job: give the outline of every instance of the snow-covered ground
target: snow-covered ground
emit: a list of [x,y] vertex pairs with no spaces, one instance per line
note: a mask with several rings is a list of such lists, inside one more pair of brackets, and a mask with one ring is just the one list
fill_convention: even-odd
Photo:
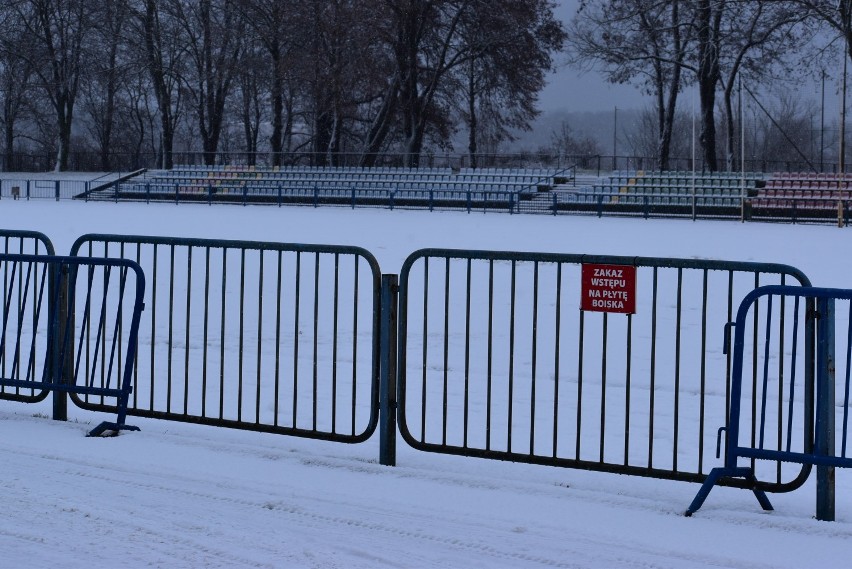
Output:
[[[84,432],[104,416],[72,409],[69,423],[49,421],[47,408],[0,401],[0,478],[4,486],[0,515],[0,558],[4,567],[146,567],[538,567],[847,567],[852,557],[852,479],[848,471],[837,471],[837,523],[814,521],[814,481],[792,494],[771,496],[776,512],[762,512],[750,492],[717,487],[695,518],[681,516],[698,488],[691,484],[421,453],[399,443],[397,468],[379,466],[377,437],[362,445],[352,446],[134,418],[143,431],[111,439],[85,439]],[[53,240],[58,253],[66,253],[77,236],[90,232],[183,236],[355,245],[371,250],[385,272],[397,272],[410,252],[423,247],[438,247],[720,259],[788,263],[804,271],[817,286],[852,287],[852,268],[845,256],[852,234],[848,229],[727,222],[618,219],[365,210],[221,206],[82,203],[0,200],[0,228],[41,230]]]

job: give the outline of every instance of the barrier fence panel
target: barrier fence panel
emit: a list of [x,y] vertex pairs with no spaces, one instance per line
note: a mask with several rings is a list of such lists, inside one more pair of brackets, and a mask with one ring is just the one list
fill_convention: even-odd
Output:
[[[51,255],[55,254],[53,246],[49,239],[42,233],[31,231],[9,230],[0,230],[0,254],[20,254]],[[20,313],[24,310],[24,294],[25,290],[22,285],[23,273],[18,273],[18,278],[16,282],[11,281],[10,270],[12,266],[6,263],[3,267],[3,299],[9,299],[9,306],[4,302],[4,310],[8,312],[14,310]],[[0,384],[0,399],[5,399],[33,403],[42,400],[47,397],[48,391],[30,389],[24,390],[20,387],[12,387]],[[0,364],[0,375],[6,378],[7,372],[6,366],[7,362],[5,357]],[[17,292],[10,297],[10,287],[14,287]],[[40,278],[38,271],[42,269],[38,267],[33,278]],[[53,280],[48,280],[49,287]]]
[[[134,370],[134,390],[127,413],[134,415],[222,426],[346,442],[360,442],[370,437],[378,422],[378,343],[380,274],[377,262],[367,250],[351,247],[134,236],[84,235],[72,247],[72,255],[129,258],[139,263],[152,283],[146,294],[146,313],[141,325],[139,357]],[[75,403],[87,409],[108,409],[98,397],[80,396]]]
[[[400,277],[399,342],[399,429],[408,444],[421,450],[699,482],[703,481],[715,459],[718,428],[726,424],[731,383],[731,356],[723,353],[726,324],[732,320],[736,300],[763,284],[810,285],[804,273],[785,265],[694,260],[425,249],[412,254],[405,262]],[[808,470],[774,461],[757,470],[762,489],[789,492],[804,482]],[[788,434],[779,423],[781,407],[767,406],[765,426],[750,415],[747,433],[777,427],[765,444],[778,446]],[[758,302],[745,328],[748,345],[757,347],[763,319],[763,302]],[[789,338],[792,321],[782,317],[769,322],[777,337]],[[759,354],[755,349],[745,373],[753,384],[760,378]],[[784,358],[774,357],[778,375],[772,389],[782,389],[788,372]],[[743,485],[743,481],[725,480],[726,484]]]
[[108,259],[86,259],[37,255],[0,254],[0,273],[3,279],[3,293],[0,324],[0,384],[6,389],[15,389],[14,393],[6,392],[4,398],[30,402],[41,400],[50,392],[71,393],[115,400],[113,408],[118,414],[117,422],[105,422],[91,431],[92,435],[128,428],[124,423],[130,389],[131,370],[136,354],[136,343],[145,285],[144,277],[139,266],[131,261]]
[[[765,461],[817,465],[817,518],[824,520],[834,520],[833,467],[852,467],[852,451],[848,443],[850,399],[850,357],[852,353],[852,290],[805,287],[764,286],[746,295],[739,307],[736,317],[730,419],[727,425],[727,443],[723,466],[713,469],[687,512],[689,516],[700,508],[713,486],[725,477],[738,477],[748,482],[753,481],[755,468]],[[758,311],[758,303],[763,304],[759,345],[751,346],[745,324]],[[792,322],[791,334],[784,336],[775,335],[772,322],[779,318]],[[756,360],[760,372],[756,382],[747,374],[750,360]],[[765,510],[773,507],[757,487],[755,493]],[[757,424],[757,429],[749,433],[747,426]],[[786,361],[784,368],[777,365],[776,360]]]

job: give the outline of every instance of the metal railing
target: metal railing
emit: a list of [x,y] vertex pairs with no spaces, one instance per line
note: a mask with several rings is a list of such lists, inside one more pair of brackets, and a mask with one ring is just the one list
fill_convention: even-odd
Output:
[[[63,382],[87,387],[72,391],[71,400],[84,409],[122,413],[121,405],[104,400],[112,378],[133,373],[126,414],[352,443],[368,440],[381,423],[380,460],[394,465],[396,433],[418,450],[703,483],[718,447],[718,426],[740,424],[726,450],[754,460],[750,478],[723,478],[719,483],[776,492],[791,491],[805,482],[811,468],[786,459],[792,448],[808,450],[813,397],[808,395],[814,320],[802,302],[762,298],[764,285],[782,286],[787,296],[801,297],[811,284],[803,273],[787,265],[675,259],[433,249],[417,251],[406,259],[397,284],[396,275],[382,275],[373,255],[356,247],[86,234],[72,245],[73,262],[81,266],[138,266],[151,281],[144,294],[146,312],[138,324],[138,355],[131,367],[128,335],[134,317],[103,309],[120,306],[108,293],[109,274],[91,272],[68,290],[70,313],[65,329],[75,329],[74,367],[60,356]],[[629,310],[620,313],[592,310],[585,301],[584,271],[597,267],[627,268],[636,279]],[[4,338],[0,371],[9,382],[0,387],[0,398],[35,401],[47,397],[36,367],[22,371],[27,357]],[[37,319],[26,283],[52,282],[50,274],[8,265],[0,270],[4,280],[4,318],[23,323]],[[9,248],[53,249],[40,233],[0,231]],[[737,300],[746,297],[748,311],[737,315],[737,357],[724,349]],[[767,456],[742,453],[743,448],[761,449]],[[59,293],[42,285],[49,297]]]
[[[135,236],[83,235],[73,244],[72,255],[129,258],[140,264],[152,281],[145,298],[146,314],[140,329],[139,356],[134,373],[134,391],[127,411],[133,415],[355,443],[371,437],[378,420],[378,345],[380,274],[377,262],[368,251],[354,247],[290,244]],[[110,410],[98,400],[83,395],[75,402],[84,409]]]
[[[727,442],[723,466],[712,470],[686,513],[691,515],[700,508],[714,485],[723,477],[737,477],[753,482],[755,465],[760,461],[774,461],[804,465],[806,469],[817,465],[817,519],[834,520],[834,467],[852,467],[852,454],[848,446],[849,431],[852,355],[852,290],[804,287],[764,286],[749,293],[740,304],[735,322],[734,361],[730,419],[725,426]],[[751,355],[743,328],[761,300],[766,305],[758,353],[754,354],[761,372],[756,382],[743,382],[744,361]],[[787,337],[773,334],[772,320],[785,317],[793,322]],[[763,508],[771,511],[772,505],[759,488],[753,488]],[[742,427],[753,416],[760,427],[750,435]],[[842,321],[845,337],[836,337],[835,330],[837,320]],[[787,363],[785,367],[775,368],[774,359]],[[792,433],[805,432],[804,440],[798,440]],[[837,310],[836,303],[845,305],[844,310]],[[742,459],[749,460],[749,466],[742,466]],[[838,394],[843,404],[837,404]]]
[[[782,265],[691,260],[426,249],[410,255],[400,274],[399,390],[400,432],[409,445],[421,450],[697,482],[703,481],[715,449],[716,428],[726,422],[731,384],[731,360],[722,353],[722,333],[738,299],[762,284],[810,284],[797,269]],[[578,310],[581,298],[580,269],[591,262],[637,268],[636,313],[624,315]],[[774,465],[760,472],[762,488],[785,492],[801,485],[807,473]]]
[[144,276],[139,266],[131,261],[111,259],[88,259],[39,255],[0,254],[0,272],[3,276],[3,297],[0,309],[0,384],[3,388],[0,398],[37,403],[53,391],[55,415],[64,415],[64,393],[115,399],[116,421],[103,423],[89,433],[94,436],[109,430],[134,429],[124,424],[125,419],[145,284]]
[[[11,230],[0,230],[0,254],[37,255],[55,255],[54,247],[48,237],[42,233],[33,231]],[[15,309],[19,311],[22,309],[24,300],[23,296],[22,273],[18,273],[18,283],[13,282],[10,275],[11,266],[7,264],[3,266],[2,276],[4,284],[2,292],[4,300],[8,298],[13,301]],[[23,393],[20,387],[11,387],[0,384],[0,399],[12,400],[33,403],[47,398],[48,392],[43,390],[36,392]],[[18,294],[10,297],[10,287],[17,287]],[[4,363],[0,367],[0,375],[6,375]],[[4,310],[9,311],[12,305],[7,308],[4,302]],[[54,281],[48,280],[49,285]],[[48,294],[53,294],[49,289]]]

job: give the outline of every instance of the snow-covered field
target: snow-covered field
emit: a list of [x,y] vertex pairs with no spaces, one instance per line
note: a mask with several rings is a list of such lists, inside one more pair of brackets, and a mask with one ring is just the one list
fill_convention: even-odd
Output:
[[[0,558],[4,567],[147,567],[366,567],[847,567],[852,556],[852,479],[848,471],[837,471],[837,523],[815,521],[813,479],[795,493],[771,496],[776,512],[762,512],[750,492],[718,487],[694,519],[681,516],[698,488],[690,484],[421,453],[399,443],[397,468],[379,466],[377,437],[362,445],[350,446],[183,424],[133,419],[143,430],[113,439],[85,439],[84,432],[104,416],[71,408],[72,422],[58,423],[45,418],[48,408],[0,401],[0,475],[4,489],[0,520]],[[102,204],[0,200],[0,228],[41,230],[52,239],[59,254],[66,253],[77,236],[91,232],[223,238],[363,246],[374,254],[385,272],[397,272],[408,255],[418,248],[435,247],[720,259],[788,263],[804,271],[817,286],[852,287],[852,270],[845,256],[852,234],[848,229],[726,222],[616,219],[365,210],[185,205]]]

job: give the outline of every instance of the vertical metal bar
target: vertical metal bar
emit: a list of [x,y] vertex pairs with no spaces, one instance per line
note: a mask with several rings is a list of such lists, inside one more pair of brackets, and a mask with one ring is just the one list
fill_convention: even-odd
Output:
[[[818,309],[817,408],[815,444],[817,457],[833,457],[835,453],[835,418],[835,338],[834,315],[835,299],[822,297],[817,300]],[[822,521],[835,521],[835,466],[817,465],[816,494],[816,518]]]
[[237,387],[237,421],[241,423],[242,419],[244,376],[244,346],[245,282],[245,261],[246,249],[241,247],[240,250],[240,273],[239,296],[239,320],[238,343],[238,364]]
[[298,397],[298,370],[299,340],[300,331],[299,328],[300,297],[301,265],[301,253],[297,251],[296,258],[294,292],[294,345],[293,368],[293,395],[292,418],[292,427],[296,429],[297,423]]
[[381,304],[380,350],[381,354],[380,399],[380,464],[387,466],[396,466],[396,439],[397,387],[396,383],[397,375],[397,333],[398,283],[398,275],[392,274],[382,275]]
[[493,355],[493,319],[494,297],[494,261],[490,258],[489,263],[488,302],[487,358],[486,399],[486,450],[490,450],[491,442],[492,389]]
[[627,314],[627,320],[625,366],[625,415],[624,438],[624,455],[623,464],[628,466],[629,460],[630,430],[631,406],[631,380],[632,358],[632,326],[633,314]]
[[220,324],[220,353],[219,370],[220,374],[219,381],[219,419],[224,418],[225,358],[226,302],[227,280],[227,247],[222,247],[222,276],[221,299]]
[[264,283],[264,261],[265,255],[263,249],[258,249],[259,262],[258,271],[258,313],[257,336],[256,369],[255,415],[255,423],[260,424],[260,420],[262,389],[262,356],[263,334],[263,320],[264,310],[263,305]]
[[850,389],[850,371],[852,371],[852,301],[849,302],[848,327],[846,343],[846,364],[844,388],[844,395],[842,435],[841,456],[846,458],[847,438],[849,411]]
[[[751,347],[752,357],[751,414],[750,418],[751,428],[751,436],[750,443],[753,448],[757,443],[757,426],[758,400],[757,396],[758,390],[759,360],[759,327],[760,299],[756,298],[753,304],[752,338]],[[755,272],[754,288],[759,288],[759,273]],[[755,469],[756,460],[751,458],[750,463],[752,469]]]
[[[731,387],[732,375],[732,356],[733,350],[729,349],[726,355],[726,396],[725,400],[726,404],[725,425],[730,424]],[[725,321],[729,323],[733,321],[733,279],[734,273],[731,269],[728,273],[727,317]],[[726,430],[726,437],[729,435]]]
[[152,260],[151,301],[150,314],[151,312],[151,341],[150,356],[149,395],[149,410],[155,410],[155,384],[154,380],[155,376],[156,350],[156,328],[158,277],[158,244],[153,244]]
[[[337,380],[338,346],[339,314],[339,253],[334,253],[334,260],[333,311],[332,350],[332,367],[331,380],[332,384],[331,407],[331,433],[337,433],[337,393],[338,389]],[[395,349],[394,345],[391,349]]]
[[280,370],[281,328],[281,309],[283,292],[282,287],[282,261],[283,253],[280,249],[277,254],[276,293],[275,345],[274,396],[274,401],[273,405],[274,413],[273,425],[278,426],[279,422]]
[[705,425],[706,382],[707,327],[708,289],[708,269],[703,269],[702,297],[701,330],[701,351],[700,374],[699,413],[698,456],[698,473],[703,474],[704,443]]
[[[789,397],[787,421],[787,428],[786,451],[791,452],[793,424],[795,393],[795,384],[797,367],[796,363],[797,359],[798,343],[799,311],[800,297],[796,296],[794,303],[794,317],[791,356]],[[852,324],[852,319],[849,323]]]
[[657,313],[658,295],[658,268],[654,266],[652,278],[652,300],[650,362],[649,406],[649,430],[648,453],[648,469],[653,468],[654,425],[655,413],[655,390],[656,368]]
[[[48,289],[49,298],[57,298],[57,305],[52,309],[57,311],[56,315],[60,327],[57,331],[58,335],[53,337],[54,341],[65,336],[69,332],[63,328],[69,321],[69,289],[70,285],[68,272],[66,267],[51,263],[50,283]],[[62,390],[53,390],[53,420],[67,421],[68,393]],[[71,381],[72,371],[70,362],[57,362],[56,365],[61,365],[62,375],[60,381],[64,383]],[[57,286],[59,290],[50,290]],[[54,355],[58,352],[52,349]],[[49,308],[48,315],[52,312]]]
[[[777,415],[776,442],[776,449],[781,450],[783,442],[783,419],[784,377],[784,369],[785,324],[786,296],[781,294],[779,305],[779,321],[778,325],[779,329],[778,354],[778,376],[777,383],[778,387],[776,417]],[[782,465],[781,461],[776,461],[776,483],[782,483]],[[786,284],[784,275],[781,275],[781,286]]]
[[604,312],[602,315],[601,364],[601,383],[600,422],[599,462],[604,463],[606,424],[606,401],[607,379],[607,359],[608,337],[608,313]]
[[678,465],[679,431],[680,391],[681,334],[682,323],[683,287],[683,269],[679,268],[677,272],[677,287],[675,352],[674,401],[673,424],[673,441],[672,470],[677,471]]
[[577,400],[575,444],[575,459],[580,461],[581,445],[582,415],[583,389],[584,348],[584,337],[585,329],[584,325],[585,317],[585,312],[581,309],[579,315],[578,349],[577,380]]
[[534,264],[533,294],[532,321],[531,369],[530,388],[530,455],[535,455],[535,421],[536,415],[535,411],[536,395],[537,348],[538,299],[539,293],[539,264],[537,260]]
[[[463,428],[463,447],[468,448],[470,395],[469,391],[470,387],[470,343],[471,321],[471,268],[472,263],[471,259],[467,259],[466,266],[466,290],[465,313],[465,344],[464,367],[464,405]],[[468,189],[468,199],[470,193]]]
[[201,407],[201,416],[206,418],[207,386],[208,354],[209,313],[210,283],[210,248],[208,245],[205,250],[204,308],[203,313],[203,328],[202,351],[202,384]]
[[443,355],[443,382],[442,405],[442,444],[447,445],[448,407],[449,363],[449,323],[450,301],[450,259],[448,256],[445,260],[444,305]]
[[561,311],[562,263],[557,263],[555,314],[554,355],[554,390],[553,413],[552,452],[552,457],[556,458],[558,454],[559,407],[560,362]]
[[171,412],[172,390],[173,339],[174,321],[174,298],[175,264],[175,245],[173,244],[169,247],[170,251],[169,292],[168,325],[167,360],[167,389],[166,412]]
[[[139,355],[138,340],[137,338],[136,351],[137,349],[137,355],[134,359],[134,366],[132,384],[134,387],[132,395],[133,397],[133,408],[138,408],[138,396],[139,390],[135,387],[139,385],[139,376],[138,371],[140,359]],[[136,262],[142,267],[141,258],[142,245],[141,242],[136,242]],[[137,332],[138,334],[138,327]]]
[[421,442],[425,442],[426,436],[427,393],[427,360],[428,352],[427,348],[428,338],[428,310],[429,268],[429,258],[425,256],[424,261],[423,308],[422,339],[422,373],[421,396]]
[[356,423],[357,397],[357,379],[358,331],[359,283],[359,277],[360,257],[355,255],[354,262],[353,310],[353,333],[352,366],[352,383],[351,434],[355,435]]
[[514,376],[514,357],[515,335],[515,314],[516,292],[516,261],[512,259],[511,266],[511,287],[510,310],[509,349],[508,388],[508,413],[507,436],[507,451],[512,452],[513,414]]
[[320,254],[317,252],[314,259],[314,292],[313,323],[313,343],[312,347],[313,351],[312,364],[312,430],[317,431],[318,422],[317,420],[318,404],[318,354],[319,336],[318,332],[319,324],[319,300],[320,262]]
[[184,343],[185,341],[184,378],[184,397],[183,414],[188,415],[189,387],[189,376],[190,344],[191,301],[192,279],[192,245],[187,247],[187,274],[186,297],[186,311],[185,332]]
[[768,377],[770,350],[773,295],[767,296],[767,311],[765,332],[764,345],[764,361],[761,394],[761,405],[759,435],[759,448],[764,449],[765,431],[765,421],[766,407],[768,395]]

